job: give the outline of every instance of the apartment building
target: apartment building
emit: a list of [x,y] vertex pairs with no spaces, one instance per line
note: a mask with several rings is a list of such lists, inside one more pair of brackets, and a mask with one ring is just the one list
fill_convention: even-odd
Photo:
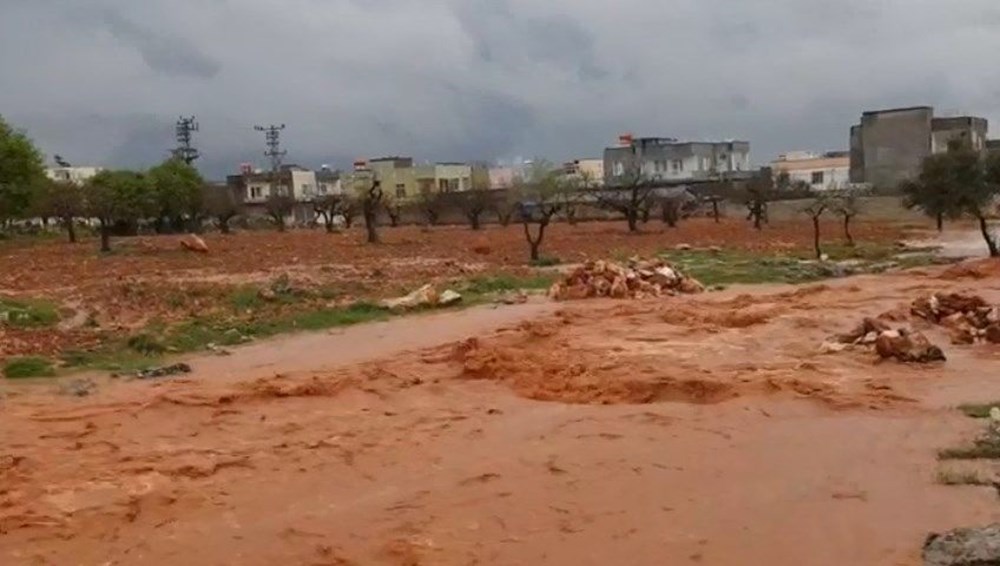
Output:
[[775,176],[786,173],[791,183],[798,185],[806,185],[815,190],[835,190],[847,187],[850,183],[850,161],[849,152],[843,151],[837,151],[822,153],[798,151],[780,155],[778,159],[771,163],[771,170]]
[[949,144],[953,141],[960,141],[968,144],[977,151],[986,151],[988,123],[985,119],[971,116],[951,117],[935,117],[933,108],[929,106],[917,106],[864,112],[859,123],[850,129],[850,181],[854,183],[865,183],[878,187],[896,187],[900,182],[918,175],[924,159],[930,155],[947,151]]
[[627,134],[620,137],[618,146],[605,148],[603,163],[605,184],[609,186],[619,185],[639,176],[648,181],[655,182],[680,183],[696,181],[705,181],[747,176],[751,175],[750,143],[743,141],[700,142],[680,141],[676,139],[651,137],[635,138]]

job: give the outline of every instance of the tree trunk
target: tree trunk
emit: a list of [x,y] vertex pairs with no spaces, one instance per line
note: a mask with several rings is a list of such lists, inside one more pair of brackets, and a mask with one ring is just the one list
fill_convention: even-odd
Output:
[[469,213],[468,217],[470,224],[472,230],[481,230],[480,217],[480,213]]
[[325,229],[326,233],[330,234],[334,233],[334,229],[333,214],[324,215],[324,221]]
[[812,219],[814,232],[814,247],[817,261],[822,258],[822,252],[820,244],[820,217],[815,215]]
[[286,231],[285,221],[283,216],[275,216],[274,218],[276,222],[277,226],[277,230],[282,233]]
[[944,216],[944,214],[939,212],[936,216],[936,225],[938,232],[943,232]]
[[1000,257],[1000,247],[992,234],[990,233],[986,218],[983,214],[978,214],[979,225],[981,233],[988,247],[990,257]]
[[852,235],[850,231],[850,227],[851,215],[845,215],[843,224],[846,241],[849,247],[854,247],[855,245]]
[[219,220],[219,229],[222,234],[231,234],[231,229],[229,225],[229,219],[221,217],[217,220]]
[[720,220],[719,204],[717,200],[713,200],[712,203],[714,222],[719,224]]
[[364,212],[365,225],[367,232],[367,242],[370,244],[375,244],[379,243],[379,238],[377,230],[377,224],[376,211],[367,208]]
[[626,213],[626,217],[628,225],[629,232],[638,232],[638,213],[639,211],[635,208],[630,208]]
[[64,218],[64,224],[66,228],[69,242],[72,243],[77,243],[77,238],[75,229],[74,220],[72,217]]
[[101,219],[100,224],[101,247],[100,250],[102,252],[111,252],[110,243],[110,228],[109,224],[105,221]]
[[523,224],[525,235],[530,247],[530,257],[531,261],[538,261],[540,258],[540,246],[542,242],[547,222],[543,222],[539,223],[539,226],[537,238],[532,238],[530,227],[531,222],[525,221]]

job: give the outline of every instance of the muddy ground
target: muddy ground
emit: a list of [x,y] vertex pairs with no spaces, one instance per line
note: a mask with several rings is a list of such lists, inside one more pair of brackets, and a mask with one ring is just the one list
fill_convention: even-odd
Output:
[[[96,241],[88,240],[74,246],[58,240],[0,242],[0,299],[44,301],[59,312],[59,324],[44,327],[14,328],[0,324],[0,358],[22,355],[57,356],[68,351],[88,351],[125,339],[152,326],[165,327],[198,318],[229,319],[237,316],[243,324],[257,290],[283,278],[297,294],[298,307],[332,308],[404,294],[428,282],[450,285],[493,276],[530,277],[540,272],[527,265],[527,246],[521,226],[491,226],[477,233],[460,226],[423,229],[417,227],[383,228],[383,245],[366,245],[360,228],[332,235],[321,230],[245,232],[229,236],[209,234],[205,238],[212,251],[207,256],[181,251],[175,236],[116,239],[112,255],[98,255]],[[544,256],[569,264],[587,259],[656,254],[682,243],[702,247],[721,246],[728,250],[810,255],[812,230],[805,221],[783,221],[758,232],[742,219],[729,218],[717,224],[709,219],[691,219],[670,230],[657,222],[649,223],[640,234],[629,234],[620,221],[573,225],[558,224],[549,228],[543,247]],[[906,226],[884,222],[857,222],[853,233],[860,243],[889,244],[909,234]],[[277,303],[254,306],[256,318],[277,318],[296,306]],[[842,229],[832,218],[823,228],[829,242],[840,242]]]
[[988,345],[952,346],[941,328],[925,329],[945,349],[948,362],[921,366],[876,361],[870,352],[819,353],[824,338],[851,329],[862,318],[905,307],[916,297],[940,290],[972,291],[1000,302],[1000,269],[986,263],[975,269],[928,268],[903,274],[857,277],[823,285],[746,287],[698,296],[631,302],[547,302],[428,315],[251,345],[230,357],[193,358],[194,374],[179,379],[125,383],[99,378],[97,392],[82,399],[58,394],[56,384],[5,384],[0,441],[0,562],[7,564],[650,564],[790,564],[817,565],[917,564],[926,533],[1000,520],[994,489],[937,485],[935,451],[969,438],[979,426],[951,408],[959,402],[1000,399],[1000,348]]

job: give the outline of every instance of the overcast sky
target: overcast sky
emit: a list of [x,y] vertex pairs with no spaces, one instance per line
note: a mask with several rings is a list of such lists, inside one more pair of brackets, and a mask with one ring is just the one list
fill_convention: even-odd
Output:
[[196,114],[203,130],[197,135],[203,172],[218,179],[243,161],[262,161],[263,137],[251,129],[254,123],[287,123],[283,138],[291,163],[344,165],[356,157],[401,154],[424,160],[487,160],[540,155],[556,160],[599,155],[622,132],[694,139],[748,139],[756,163],[764,163],[785,150],[847,149],[849,127],[865,109],[932,103],[942,113],[973,113],[1000,125],[1000,3],[995,0],[351,0],[0,0],[0,115],[29,132],[47,155],[59,154],[74,163],[138,167],[159,162],[173,143],[173,124],[179,115]]

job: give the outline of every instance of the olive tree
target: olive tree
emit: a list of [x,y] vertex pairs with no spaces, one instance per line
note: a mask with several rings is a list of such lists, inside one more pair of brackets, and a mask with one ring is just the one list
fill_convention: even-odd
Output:
[[25,214],[32,203],[33,191],[45,180],[43,156],[28,136],[23,132],[15,129],[0,116],[0,222],[5,222],[10,219]]
[[157,203],[153,197],[148,178],[141,173],[127,170],[107,170],[99,172],[84,185],[83,192],[86,214],[98,220],[100,227],[101,252],[110,252],[110,239],[112,227],[118,223],[133,223],[155,212]]

